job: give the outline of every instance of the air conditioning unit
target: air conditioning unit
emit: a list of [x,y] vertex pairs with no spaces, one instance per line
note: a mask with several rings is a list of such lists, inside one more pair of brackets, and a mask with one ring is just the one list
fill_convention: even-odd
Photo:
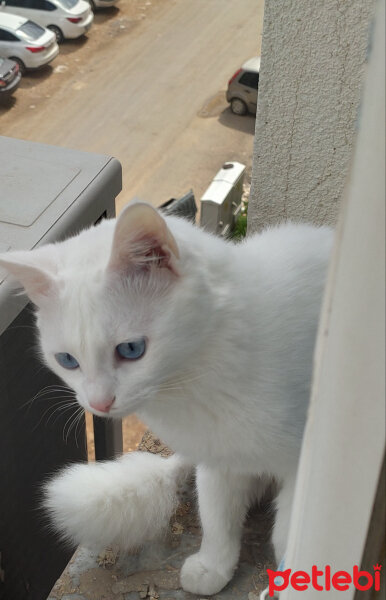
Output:
[[[6,273],[2,271],[0,275],[0,429],[1,450],[0,465],[0,598],[8,598],[44,600],[72,555],[71,549],[59,544],[51,532],[40,508],[42,482],[66,463],[86,460],[87,452],[84,420],[79,422],[77,431],[68,432],[68,419],[75,414],[76,406],[66,408],[66,412],[51,414],[57,400],[44,394],[33,400],[41,391],[63,383],[43,365],[37,357],[33,310],[25,295],[16,295]],[[97,155],[8,138],[0,137],[0,253],[12,250],[29,250],[46,243],[58,241],[73,234],[105,217],[113,217],[115,213],[115,199],[121,189],[121,165],[115,158]],[[98,424],[103,445],[108,451],[111,444],[111,425],[105,420]]]
[[201,199],[201,213],[200,224],[207,231],[226,237],[232,232],[236,218],[241,209],[241,202],[243,190],[243,184],[246,167],[242,164],[237,162],[226,162],[217,174]]

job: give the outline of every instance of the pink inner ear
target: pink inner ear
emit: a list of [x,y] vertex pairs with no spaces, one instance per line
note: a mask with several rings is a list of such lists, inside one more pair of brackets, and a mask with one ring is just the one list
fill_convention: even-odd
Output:
[[163,218],[152,206],[141,203],[137,203],[127,207],[120,216],[117,222],[113,242],[111,255],[108,269],[117,272],[126,272],[132,270],[148,271],[151,266],[168,269],[178,276],[177,261],[179,255],[177,245]]
[[159,241],[153,238],[141,237],[132,243],[131,247],[125,253],[120,251],[118,260],[108,266],[110,270],[125,272],[135,271],[136,272],[147,272],[153,267],[161,269],[164,268],[169,270],[176,275],[179,275],[175,260],[170,250],[165,244],[161,245]]
[[3,255],[0,260],[0,264],[22,285],[30,299],[38,306],[46,299],[52,296],[56,288],[53,278],[45,271],[25,262],[21,262],[22,259],[18,253],[11,253],[8,255]]
[[37,275],[32,277],[26,284],[26,290],[28,294],[31,293],[37,295],[46,297],[51,296],[54,290],[54,284],[50,276],[46,275],[41,272]]
[[158,240],[151,238],[143,237],[138,239],[136,243],[138,246],[133,253],[132,260],[135,266],[142,268],[148,268],[152,265],[162,268],[163,267],[169,268],[169,264],[171,259],[171,252],[165,245],[161,245]]

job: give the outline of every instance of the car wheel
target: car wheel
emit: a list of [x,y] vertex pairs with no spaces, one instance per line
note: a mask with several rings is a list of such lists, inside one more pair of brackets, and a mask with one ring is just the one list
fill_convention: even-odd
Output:
[[231,109],[234,114],[239,115],[245,115],[247,112],[247,107],[246,103],[242,100],[238,98],[233,98],[231,101]]
[[64,41],[64,37],[62,31],[57,26],[53,25],[48,25],[47,28],[49,29],[55,34],[57,43],[60,44]]
[[19,70],[22,75],[25,74],[26,69],[25,65],[21,59],[17,57],[8,57],[19,65]]

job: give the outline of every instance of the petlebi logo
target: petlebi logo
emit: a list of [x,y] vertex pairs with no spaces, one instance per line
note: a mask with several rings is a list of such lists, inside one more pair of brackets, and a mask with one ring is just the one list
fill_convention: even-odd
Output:
[[375,564],[372,572],[361,570],[356,564],[350,572],[342,570],[337,571],[333,571],[330,565],[320,568],[315,565],[312,566],[311,573],[304,571],[292,571],[292,569],[276,570],[267,569],[269,584],[267,589],[262,593],[261,597],[263,600],[269,598],[278,598],[278,593],[290,587],[297,591],[306,591],[310,589],[321,591],[328,591],[333,590],[340,591],[344,591],[349,589],[352,584],[356,590],[365,591],[373,588],[375,592],[380,590],[380,572],[383,565]]

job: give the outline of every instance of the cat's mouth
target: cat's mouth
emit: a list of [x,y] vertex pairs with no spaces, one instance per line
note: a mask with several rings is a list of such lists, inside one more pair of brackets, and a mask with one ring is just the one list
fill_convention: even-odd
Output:
[[120,410],[111,410],[107,412],[103,411],[99,411],[93,408],[87,406],[86,411],[98,417],[108,419],[120,419],[127,415],[123,414]]
[[116,402],[107,410],[99,410],[94,407],[89,406],[87,410],[93,414],[101,418],[120,419],[125,417],[136,412],[139,408],[143,406],[146,401],[146,397],[137,397],[137,398],[126,401],[124,405],[120,404]]

